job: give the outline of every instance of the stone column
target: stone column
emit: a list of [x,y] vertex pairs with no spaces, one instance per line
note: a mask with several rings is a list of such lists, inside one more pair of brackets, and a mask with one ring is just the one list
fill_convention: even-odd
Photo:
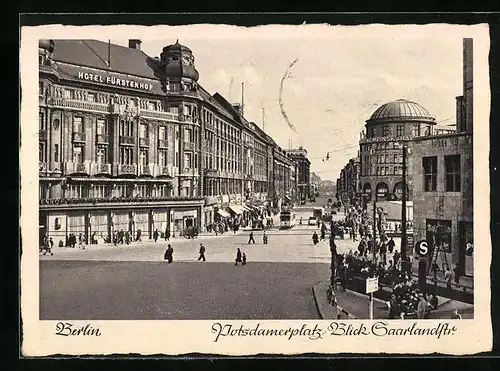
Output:
[[110,137],[112,144],[111,158],[110,160],[115,170],[112,171],[112,174],[116,176],[118,168],[120,161],[120,144],[119,146],[120,119],[119,115],[110,115],[110,127],[112,130]]

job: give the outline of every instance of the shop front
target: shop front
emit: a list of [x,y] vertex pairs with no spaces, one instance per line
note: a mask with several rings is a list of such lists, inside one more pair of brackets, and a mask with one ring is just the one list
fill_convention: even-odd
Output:
[[98,210],[100,211],[92,211],[89,218],[90,222],[90,234],[91,236],[90,243],[103,243],[109,241],[110,233],[110,211],[104,211]]
[[197,208],[187,209],[183,209],[177,208],[172,210],[173,218],[173,230],[176,236],[183,235],[185,231],[191,228],[195,227],[199,228],[199,217]]
[[137,210],[133,212],[133,223],[132,236],[134,241],[140,237],[142,241],[143,238],[149,239],[150,234],[149,210]]
[[121,210],[117,210],[113,212],[112,223],[112,233],[122,231],[124,232],[131,231],[131,220],[130,213],[129,211]]
[[160,209],[156,209],[152,211],[152,227],[151,232],[148,238],[152,238],[152,232],[156,230],[158,230],[162,238],[164,238],[164,234],[168,226],[169,218],[168,219],[169,214],[169,210],[167,208],[164,208]]
[[87,241],[88,239],[87,233],[86,218],[86,211],[74,211],[72,212],[68,212],[67,219],[67,235],[72,234],[76,236],[78,242],[78,238],[81,234],[83,238]]

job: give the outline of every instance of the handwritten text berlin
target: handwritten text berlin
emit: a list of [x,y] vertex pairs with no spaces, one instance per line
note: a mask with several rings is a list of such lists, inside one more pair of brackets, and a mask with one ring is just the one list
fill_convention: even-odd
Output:
[[102,83],[113,85],[138,89],[149,91],[153,90],[153,85],[151,84],[139,82],[131,80],[124,79],[120,79],[113,76],[107,76],[105,77],[101,75],[83,72],[78,72],[78,78],[82,80],[92,81]]

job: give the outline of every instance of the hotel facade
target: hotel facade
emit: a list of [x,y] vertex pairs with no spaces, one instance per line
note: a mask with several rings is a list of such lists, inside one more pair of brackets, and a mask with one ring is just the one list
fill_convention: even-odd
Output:
[[70,233],[100,242],[108,241],[116,231],[129,231],[134,239],[139,233],[142,239],[151,238],[154,231],[164,232],[167,228],[175,237],[191,226],[203,230],[207,225],[228,217],[244,220],[247,213],[258,211],[264,214],[294,196],[297,189],[297,164],[266,134],[256,125],[244,118],[242,106],[230,103],[218,93],[211,95],[199,83],[192,50],[178,43],[164,47],[159,58],[152,58],[142,52],[140,40],[129,40],[128,47],[92,40],[40,40],[39,45],[39,215],[40,236],[47,235],[53,238],[56,246],[63,246]]

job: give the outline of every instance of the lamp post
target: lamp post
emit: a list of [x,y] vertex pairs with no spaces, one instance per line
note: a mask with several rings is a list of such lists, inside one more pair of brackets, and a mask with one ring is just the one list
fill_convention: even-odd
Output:
[[405,143],[402,147],[403,152],[402,165],[402,206],[401,223],[402,221],[401,230],[402,234],[401,247],[402,271],[407,272],[408,268],[406,263],[407,259],[407,253],[406,249],[407,245],[407,230],[406,226],[407,222],[406,208],[407,194],[407,187],[406,183],[407,171],[407,155],[408,149]]

